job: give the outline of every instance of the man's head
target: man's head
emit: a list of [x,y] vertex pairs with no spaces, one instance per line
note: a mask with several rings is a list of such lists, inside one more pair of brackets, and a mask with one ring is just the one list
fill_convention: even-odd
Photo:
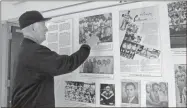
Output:
[[24,35],[25,36],[30,38],[39,43],[41,43],[46,39],[45,37],[46,31],[47,33],[47,28],[45,24],[45,20],[46,21],[50,19],[52,18],[44,18],[41,14],[40,12],[36,11],[28,11],[24,13],[19,17],[19,21],[20,27],[21,28]]
[[129,15],[130,11],[129,9],[128,13]]
[[126,84],[125,88],[127,95],[128,98],[131,98],[135,96],[135,91],[136,87],[135,87],[134,83],[130,82]]
[[156,93],[159,89],[159,85],[157,83],[153,83],[152,85],[153,91],[156,91]]
[[106,86],[106,91],[110,91],[110,86]]

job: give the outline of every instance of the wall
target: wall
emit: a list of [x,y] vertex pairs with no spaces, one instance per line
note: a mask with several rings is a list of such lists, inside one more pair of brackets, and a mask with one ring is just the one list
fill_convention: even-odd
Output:
[[[96,2],[90,3],[82,6],[80,5],[75,7],[71,7],[54,11],[48,12],[43,13],[44,16],[48,17],[53,16],[59,16],[53,19],[56,20],[60,20],[72,18],[74,22],[73,25],[74,28],[73,35],[74,52],[75,51],[80,47],[77,45],[78,41],[78,36],[79,32],[78,25],[79,27],[79,22],[78,22],[80,17],[96,15],[96,14],[110,12],[113,14],[113,28],[114,26],[113,33],[113,37],[115,37],[113,42],[114,46],[112,51],[107,51],[100,55],[113,55],[114,57],[115,78],[114,79],[105,79],[107,80],[100,78],[96,79],[92,78],[80,78],[79,75],[79,70],[76,70],[70,78],[66,76],[59,76],[58,78],[60,83],[62,80],[91,81],[96,82],[97,93],[99,90],[99,83],[103,82],[104,83],[115,83],[116,85],[116,106],[120,106],[121,98],[120,92],[117,90],[121,90],[120,80],[121,76],[119,74],[120,70],[119,66],[120,66],[119,35],[118,26],[119,28],[119,11],[122,10],[126,10],[139,8],[153,6],[158,6],[158,10],[159,28],[160,28],[159,35],[161,39],[162,59],[162,70],[161,68],[162,77],[130,77],[130,79],[133,78],[131,79],[141,80],[142,84],[141,95],[142,95],[141,100],[141,104],[144,108],[146,105],[146,95],[145,97],[146,92],[145,88],[146,82],[152,81],[161,82],[159,81],[164,81],[168,82],[169,86],[168,85],[169,93],[169,106],[175,106],[176,102],[175,101],[175,90],[172,88],[175,88],[174,79],[174,72],[172,67],[173,65],[171,61],[171,56],[169,43],[169,36],[167,6],[167,2],[163,2],[159,1],[161,2],[141,2],[111,7],[94,10],[90,10],[95,8],[110,5],[114,5],[118,3],[116,2],[104,2],[99,2],[101,3]],[[63,106],[68,103],[63,104],[64,95],[63,94],[63,83],[59,85],[56,94],[56,106],[59,107]],[[93,51],[91,54],[92,57],[95,54],[101,54]],[[124,79],[129,79],[129,77],[124,77],[126,78],[121,78]],[[89,11],[82,11],[84,10],[88,10]],[[69,13],[67,12],[71,13],[73,14],[67,14]],[[62,11],[62,10],[66,10],[67,11]],[[63,15],[65,16],[60,16],[59,15]],[[97,103],[99,103],[98,100]],[[75,11],[80,11],[78,12]],[[170,73],[173,72],[172,74]]]
[[75,4],[84,2],[86,1],[27,1],[22,3],[18,3],[15,1],[2,1],[2,20],[4,20],[13,19],[18,17],[24,12],[30,10],[32,10],[45,11],[50,9],[62,7]]

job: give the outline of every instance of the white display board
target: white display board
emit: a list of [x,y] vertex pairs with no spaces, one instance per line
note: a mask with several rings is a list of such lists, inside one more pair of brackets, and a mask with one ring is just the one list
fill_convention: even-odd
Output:
[[[184,55],[184,45],[178,45],[175,51],[182,52],[182,56],[174,56],[171,48],[177,44],[173,44],[173,35],[178,36],[177,33],[171,31],[173,25],[169,23],[169,17],[172,13],[170,8],[171,2],[138,2],[136,3],[126,4],[117,6],[81,12],[60,17],[53,18],[47,25],[49,30],[47,34],[47,40],[46,45],[52,50],[60,54],[64,54],[69,55],[77,51],[81,45],[85,43],[87,39],[94,35],[98,36],[100,41],[99,45],[91,49],[90,55],[86,61],[77,69],[73,72],[68,74],[55,77],[55,106],[58,107],[101,107],[105,106],[110,107],[122,107],[126,106],[131,107],[160,107],[158,106],[165,107],[186,106],[186,86],[184,82],[186,81],[186,63],[184,62],[186,59]],[[184,11],[181,9],[180,11],[175,10],[183,15]],[[173,9],[177,3],[172,4]],[[181,3],[186,6],[185,2]],[[182,34],[184,38],[186,35]],[[181,51],[180,47],[183,48]]]

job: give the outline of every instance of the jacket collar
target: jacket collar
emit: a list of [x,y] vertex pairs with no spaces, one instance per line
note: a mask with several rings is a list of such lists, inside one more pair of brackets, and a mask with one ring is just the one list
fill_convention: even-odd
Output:
[[23,40],[21,44],[22,45],[30,43],[38,44],[36,42],[32,40],[27,38],[23,38]]

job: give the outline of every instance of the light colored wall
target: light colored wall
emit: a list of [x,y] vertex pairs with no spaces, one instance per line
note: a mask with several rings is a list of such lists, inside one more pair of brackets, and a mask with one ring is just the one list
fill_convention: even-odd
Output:
[[31,10],[45,11],[50,9],[62,7],[75,4],[83,2],[86,2],[84,1],[29,1],[21,3],[17,3],[16,1],[4,1],[6,0],[2,1],[2,20],[6,20],[16,18],[20,16],[23,12]]
[[[2,79],[1,81],[2,77],[2,43],[1,45],[2,41],[1,43],[2,39],[2,36],[0,36],[0,98],[2,94]],[[0,2],[0,21],[1,19],[1,0]],[[2,26],[0,22],[0,33],[2,32],[2,27],[1,26]],[[0,108],[1,106],[1,99],[0,101]]]

